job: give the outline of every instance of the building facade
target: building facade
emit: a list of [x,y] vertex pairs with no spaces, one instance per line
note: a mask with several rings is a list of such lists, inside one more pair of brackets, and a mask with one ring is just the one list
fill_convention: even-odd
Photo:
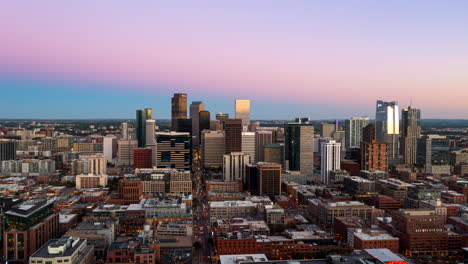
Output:
[[228,154],[232,152],[241,152],[242,150],[242,120],[240,119],[225,119],[224,122],[225,139],[225,144],[224,151],[225,149],[225,154]]
[[173,168],[180,169],[189,170],[191,165],[192,160],[191,153],[191,138],[189,133],[177,132],[173,132],[167,133],[163,132],[159,132],[156,134],[157,142],[157,168]]
[[239,152],[233,152],[223,156],[223,177],[224,181],[230,182],[234,182],[240,180],[244,183],[246,182],[245,169],[246,165],[251,163],[252,159],[250,155]]
[[152,119],[152,110],[151,108],[147,108],[145,109],[136,111],[136,130],[138,145],[140,147],[145,147],[146,139],[146,121],[150,119]]
[[204,110],[204,103],[201,101],[193,101],[190,105],[190,117],[192,124],[192,141],[194,146],[198,146],[200,142],[200,134],[199,119],[199,115],[200,111]]
[[388,146],[388,160],[389,164],[395,164],[398,160],[399,151],[398,150],[400,130],[400,125],[399,110],[398,103],[394,101],[392,102],[385,102],[378,99],[376,106],[375,131],[376,140],[381,143],[386,143]]
[[416,109],[411,107],[402,110],[402,125],[400,149],[401,153],[403,157],[403,163],[411,165],[416,164],[417,160],[417,142],[421,135],[421,128],[420,123],[421,113],[419,109]]
[[338,143],[334,140],[329,140],[322,143],[321,146],[321,179],[322,183],[328,184],[330,181],[330,171],[340,170],[341,152],[341,143]]
[[187,94],[183,93],[175,93],[172,98],[171,102],[171,125],[172,131],[178,132],[182,130],[177,126],[179,125],[177,120],[182,119],[187,119]]
[[369,124],[369,117],[352,117],[354,118],[347,119],[345,122],[345,137],[346,149],[359,148],[360,148],[360,144],[362,141],[363,128]]
[[387,144],[378,142],[374,140],[370,142],[361,142],[361,170],[373,170],[388,171],[388,165],[387,161],[388,157],[387,150]]
[[285,160],[288,164],[288,169],[294,171],[300,171],[303,173],[313,173],[314,166],[313,165],[314,156],[313,151],[314,132],[314,128],[311,124],[305,123],[290,123],[285,125]]
[[235,118],[237,119],[241,119],[242,121],[242,126],[248,126],[250,122],[250,100],[246,99],[236,99],[235,102]]

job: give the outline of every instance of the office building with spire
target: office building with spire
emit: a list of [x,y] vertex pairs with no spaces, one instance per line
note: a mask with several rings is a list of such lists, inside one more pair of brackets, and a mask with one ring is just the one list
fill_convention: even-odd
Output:
[[402,109],[402,122],[401,139],[400,148],[401,154],[403,158],[404,163],[411,165],[417,163],[417,142],[421,135],[421,128],[420,124],[421,112],[419,109],[412,108],[410,105],[407,109]]

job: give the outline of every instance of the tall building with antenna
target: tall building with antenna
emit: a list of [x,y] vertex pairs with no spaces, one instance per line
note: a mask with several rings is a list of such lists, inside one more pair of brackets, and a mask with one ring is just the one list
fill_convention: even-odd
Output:
[[405,164],[415,164],[417,159],[417,142],[421,135],[421,128],[420,124],[421,112],[419,109],[412,108],[410,105],[407,109],[402,109],[402,128],[401,135],[400,150],[403,160]]

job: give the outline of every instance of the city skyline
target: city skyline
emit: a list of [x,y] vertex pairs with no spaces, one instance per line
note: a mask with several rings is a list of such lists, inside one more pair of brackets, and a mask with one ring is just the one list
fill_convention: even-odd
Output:
[[4,106],[0,111],[0,118],[131,118],[134,109],[149,107],[155,109],[155,117],[170,118],[169,96],[175,92],[187,93],[190,101],[204,101],[211,113],[232,112],[232,107],[224,107],[238,98],[252,99],[252,119],[291,119],[296,116],[309,116],[313,119],[347,118],[354,116],[372,115],[375,100],[397,101],[405,108],[412,100],[415,107],[425,109],[423,118],[465,118],[468,114],[464,101],[467,94],[468,76],[463,69],[468,68],[468,40],[464,11],[468,6],[465,1],[410,3],[399,1],[378,4],[366,1],[352,1],[335,5],[327,1],[288,3],[276,1],[237,1],[233,3],[165,3],[143,2],[138,6],[117,1],[83,2],[71,4],[52,1],[25,4],[14,2],[6,4],[0,22],[5,26],[0,29],[0,34],[4,37],[0,51],[0,82]]

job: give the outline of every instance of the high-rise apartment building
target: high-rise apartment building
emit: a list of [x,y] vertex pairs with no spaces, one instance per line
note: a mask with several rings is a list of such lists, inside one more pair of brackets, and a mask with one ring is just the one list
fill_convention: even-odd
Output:
[[190,169],[192,159],[191,154],[191,140],[190,133],[176,132],[164,133],[166,132],[156,132],[157,146],[157,168],[172,168],[188,170]]
[[232,152],[223,156],[223,177],[224,181],[229,182],[234,182],[240,180],[244,183],[246,182],[245,171],[246,165],[251,163],[252,160],[250,155],[245,154],[241,152]]
[[138,145],[140,147],[144,147],[146,142],[146,121],[150,119],[152,119],[152,110],[151,108],[147,108],[145,109],[136,111],[136,129]]
[[200,123],[199,116],[200,111],[204,111],[204,103],[201,101],[193,101],[190,106],[190,118],[192,122],[192,143],[194,146],[198,146],[200,142],[200,133],[201,131],[199,127]]
[[369,117],[353,117],[351,118],[346,120],[345,123],[345,137],[346,149],[359,148],[360,148],[360,144],[362,140],[363,128],[366,127],[369,123]]
[[232,152],[241,152],[242,150],[242,120],[240,119],[225,119],[224,122],[225,138],[225,154],[228,154]]
[[264,162],[265,160],[265,145],[274,143],[273,142],[273,132],[271,131],[257,131],[255,135],[255,158],[256,162]]
[[172,98],[171,123],[172,131],[180,132],[179,131],[179,129],[177,121],[179,119],[187,119],[187,94],[183,93],[175,93]]
[[15,160],[16,158],[16,142],[13,140],[4,139],[0,139],[0,161],[9,160]]
[[375,130],[376,136],[376,140],[379,142],[388,144],[387,151],[389,164],[395,164],[398,160],[399,151],[398,150],[400,130],[399,108],[397,102],[385,102],[378,99],[376,106]]
[[416,109],[411,107],[402,110],[402,126],[401,137],[400,150],[405,164],[415,164],[417,161],[417,142],[421,135],[421,130],[420,121],[421,113],[419,109]]
[[314,158],[313,153],[314,129],[313,125],[308,123],[299,123],[290,123],[285,125],[285,159],[288,164],[289,170],[296,171],[300,171],[305,174],[309,174],[313,173],[314,168],[313,163]]
[[255,140],[255,132],[242,132],[242,136],[241,152],[243,152],[245,154],[250,155],[252,162],[256,161],[255,160],[256,149],[254,148],[256,147]]
[[322,183],[328,184],[330,181],[330,171],[340,170],[341,152],[341,143],[339,143],[334,140],[328,140],[325,142],[321,143],[321,179]]
[[242,126],[247,126],[250,122],[250,100],[246,99],[236,99],[235,102],[235,118],[237,119],[241,119],[242,121]]
[[204,167],[222,167],[223,163],[223,156],[225,153],[225,140],[223,131],[202,131],[202,159]]
[[388,171],[388,165],[387,160],[388,156],[387,151],[387,144],[378,142],[374,140],[368,142],[361,142],[361,170],[371,170]]

